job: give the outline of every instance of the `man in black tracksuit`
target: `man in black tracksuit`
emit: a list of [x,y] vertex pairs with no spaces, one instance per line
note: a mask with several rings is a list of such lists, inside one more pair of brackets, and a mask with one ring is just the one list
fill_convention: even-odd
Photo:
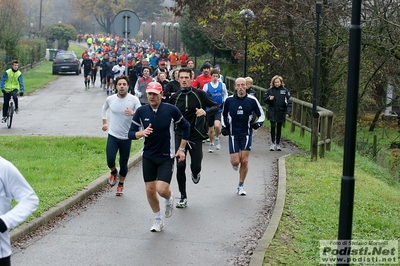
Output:
[[[190,82],[192,79],[192,71],[186,67],[179,70],[178,80],[179,80],[181,86],[181,90],[171,96],[168,102],[178,107],[184,117],[190,124],[190,134],[187,146],[191,159],[191,173],[192,180],[196,185],[200,179],[201,164],[203,155],[202,150],[202,141],[208,138],[207,134],[208,130],[206,119],[206,115],[213,115],[219,111],[219,106],[208,94],[201,90],[190,88]],[[181,197],[180,201],[176,205],[177,208],[184,208],[187,206],[186,179],[185,171],[186,167],[186,160],[177,163],[177,179]],[[176,129],[175,139],[176,151],[179,147],[179,143],[181,143],[182,133],[179,129]],[[206,107],[211,108],[206,111]]]

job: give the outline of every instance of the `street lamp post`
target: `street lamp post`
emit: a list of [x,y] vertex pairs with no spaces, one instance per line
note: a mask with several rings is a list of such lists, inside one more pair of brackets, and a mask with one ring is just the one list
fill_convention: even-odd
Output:
[[170,40],[171,28],[172,24],[173,23],[169,22],[165,25],[168,27],[168,48],[170,48]]
[[175,29],[175,50],[178,51],[179,51],[178,46],[178,34],[179,22],[178,24],[177,22],[173,24],[173,26]]
[[249,20],[250,20],[255,18],[254,12],[252,10],[248,9],[243,9],[245,10],[241,10],[240,15],[244,23],[245,27],[245,42],[244,61],[244,77],[248,76],[247,75],[247,51],[248,33],[248,26]]
[[[339,223],[338,240],[352,240],[352,227],[354,200],[355,182],[354,174],[355,166],[355,161],[357,126],[359,95],[360,67],[361,41],[361,28],[362,0],[354,0],[352,3],[352,12],[350,32],[349,45],[348,67],[347,84],[346,117],[344,145],[343,172],[341,183],[340,210],[339,213]],[[351,255],[347,255],[344,259],[348,262]],[[350,263],[345,264],[350,266]]]
[[42,21],[42,0],[40,0],[40,7],[39,22],[39,34],[41,33]]
[[145,40],[145,27],[147,23],[144,21],[142,23],[143,29],[142,30],[143,36],[143,40]]
[[163,30],[163,43],[165,43],[165,28],[167,23],[166,22],[162,22]]
[[152,22],[151,27],[152,25],[151,30],[151,44],[155,43],[154,42],[154,29],[157,23],[156,22]]

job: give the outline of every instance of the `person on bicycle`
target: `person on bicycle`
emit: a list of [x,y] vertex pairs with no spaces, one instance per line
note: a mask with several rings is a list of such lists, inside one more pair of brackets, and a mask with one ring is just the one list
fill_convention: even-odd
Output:
[[11,68],[5,71],[2,77],[0,87],[4,96],[3,107],[3,117],[1,121],[3,124],[6,120],[9,106],[9,102],[12,96],[15,104],[15,112],[18,113],[19,108],[17,95],[23,96],[24,92],[24,85],[21,71],[18,70],[18,60],[12,60]]

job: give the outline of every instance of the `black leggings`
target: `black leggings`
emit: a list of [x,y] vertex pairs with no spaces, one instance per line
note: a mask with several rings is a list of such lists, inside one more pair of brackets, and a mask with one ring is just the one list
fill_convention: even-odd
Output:
[[0,259],[0,266],[11,266],[11,264],[10,257],[12,256],[7,256],[9,257],[1,258]]
[[108,134],[108,138],[106,148],[106,154],[108,167],[111,169],[115,167],[116,155],[119,149],[119,157],[120,170],[119,172],[121,177],[126,177],[128,170],[128,163],[131,147],[131,140],[122,140]]
[[102,84],[106,84],[106,72],[107,71],[103,70],[98,71],[100,72],[100,76],[101,82]]
[[[201,165],[203,156],[202,145],[202,140],[201,139],[193,141],[190,141],[190,147],[188,143],[186,146],[185,158],[188,151],[191,158],[191,162],[190,166],[192,174],[195,176],[201,171]],[[177,179],[179,190],[182,196],[186,198],[187,197],[186,192],[186,176],[185,172],[186,168],[186,159],[179,163],[177,159]],[[175,150],[177,151],[180,145],[181,141],[181,136],[175,134]]]
[[13,90],[13,92],[8,92],[4,93],[3,111],[3,117],[6,117],[7,115],[8,110],[9,106],[9,102],[12,95],[14,102],[16,110],[17,109],[19,105],[18,104],[18,99],[17,94],[18,96],[18,90]]
[[[280,144],[281,135],[283,122],[278,122],[270,121],[271,127],[271,141],[276,144]],[[275,141],[276,139],[276,143]]]
[[97,74],[97,70],[92,70],[91,73],[91,79],[92,83],[95,83]]

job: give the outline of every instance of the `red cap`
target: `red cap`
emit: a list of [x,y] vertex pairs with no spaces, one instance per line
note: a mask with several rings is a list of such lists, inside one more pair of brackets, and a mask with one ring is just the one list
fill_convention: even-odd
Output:
[[162,91],[162,87],[160,83],[156,82],[151,82],[147,85],[146,92],[147,93],[151,92],[153,93],[160,94]]
[[166,62],[162,60],[161,62],[160,60],[160,65],[165,65],[166,63]]

